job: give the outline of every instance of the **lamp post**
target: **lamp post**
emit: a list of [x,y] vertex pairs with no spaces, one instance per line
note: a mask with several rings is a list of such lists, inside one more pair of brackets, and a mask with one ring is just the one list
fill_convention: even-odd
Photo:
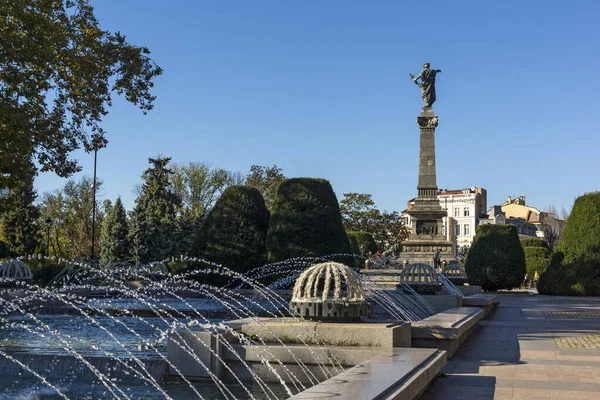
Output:
[[94,255],[95,247],[95,233],[96,211],[96,188],[97,184],[96,181],[97,159],[97,153],[98,147],[96,143],[94,146],[94,165],[93,180],[92,189],[93,193],[92,216],[92,228],[91,251],[91,260],[93,263],[95,254]]
[[48,217],[45,221],[47,237],[46,250],[46,256],[48,259],[49,255],[49,251],[50,235],[50,231],[51,225],[53,221],[52,218]]

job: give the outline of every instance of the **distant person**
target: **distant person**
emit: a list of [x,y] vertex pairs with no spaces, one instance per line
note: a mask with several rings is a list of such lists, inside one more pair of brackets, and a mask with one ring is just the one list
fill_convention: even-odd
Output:
[[440,250],[442,249],[437,249],[435,253],[434,254],[433,261],[434,259],[434,268],[439,268],[440,262]]
[[376,259],[380,259],[382,255],[380,251],[377,251],[376,256],[375,254]]

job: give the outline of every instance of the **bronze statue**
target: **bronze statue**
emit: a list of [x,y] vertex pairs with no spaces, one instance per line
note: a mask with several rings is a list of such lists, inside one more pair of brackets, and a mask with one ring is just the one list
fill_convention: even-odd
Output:
[[[411,78],[422,90],[422,96],[424,103],[424,107],[431,107],[436,100],[436,96],[435,85],[436,74],[442,72],[440,69],[436,70],[430,69],[430,63],[423,63],[423,69],[417,77],[410,73],[409,74]],[[421,82],[417,82],[420,78]]]

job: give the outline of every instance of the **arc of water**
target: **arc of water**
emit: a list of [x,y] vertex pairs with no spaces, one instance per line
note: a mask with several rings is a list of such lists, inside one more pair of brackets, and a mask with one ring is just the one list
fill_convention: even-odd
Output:
[[32,374],[43,383],[52,389],[60,396],[66,400],[70,399],[63,393],[56,386],[49,382],[46,378],[42,376],[32,369],[27,365],[23,363],[19,360],[11,356],[4,352],[5,351],[0,350],[0,355],[17,364],[22,368],[26,370]]
[[[65,347],[64,347],[68,352],[74,356],[90,369],[99,379],[114,397],[114,398],[119,399],[115,391],[118,392],[124,396],[124,398],[129,399],[129,396],[120,389],[114,382],[107,378],[90,363],[71,347],[71,346],[68,342],[64,340],[60,334],[53,330],[46,324],[31,313],[22,310],[20,306],[13,304],[19,312],[33,320],[41,326],[43,326],[50,333],[56,337]],[[5,303],[11,303],[10,301],[0,298],[0,302]]]

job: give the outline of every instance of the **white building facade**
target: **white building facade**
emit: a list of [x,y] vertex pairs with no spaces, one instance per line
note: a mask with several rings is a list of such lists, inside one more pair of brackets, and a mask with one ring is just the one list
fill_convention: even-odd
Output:
[[[447,212],[447,216],[443,220],[443,233],[447,240],[453,243],[454,256],[458,256],[458,249],[463,246],[470,246],[475,235],[480,215],[486,212],[487,206],[487,191],[479,187],[472,187],[466,189],[452,190],[444,189],[438,190],[438,197],[441,207]],[[408,214],[403,211],[402,215],[405,225],[412,227],[412,222]],[[414,203],[414,198],[408,202],[409,210]]]

